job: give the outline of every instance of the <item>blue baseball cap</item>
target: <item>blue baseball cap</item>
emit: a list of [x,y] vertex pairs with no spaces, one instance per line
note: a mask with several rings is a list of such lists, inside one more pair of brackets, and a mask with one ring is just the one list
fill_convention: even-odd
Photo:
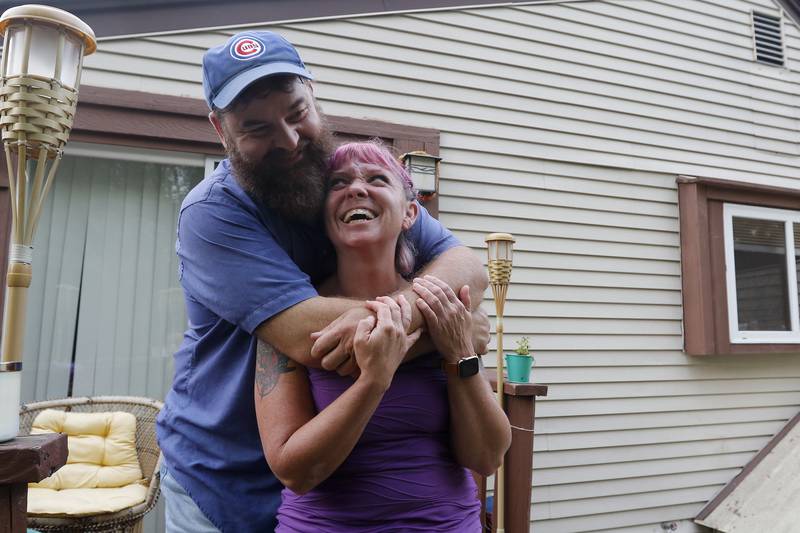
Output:
[[265,77],[284,74],[293,74],[309,79],[314,79],[306,68],[297,51],[286,39],[276,33],[265,31],[246,31],[234,35],[223,45],[209,49],[203,56],[203,87],[206,100],[210,108],[226,108],[246,88],[254,82]]

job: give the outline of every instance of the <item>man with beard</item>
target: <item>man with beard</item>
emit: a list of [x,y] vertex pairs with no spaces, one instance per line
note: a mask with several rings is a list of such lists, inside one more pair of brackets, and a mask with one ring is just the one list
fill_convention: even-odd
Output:
[[[207,51],[203,59],[203,84],[211,121],[229,156],[187,196],[180,209],[176,248],[189,323],[183,342],[175,355],[175,376],[158,421],[158,438],[164,457],[161,486],[166,499],[166,531],[202,532],[207,531],[263,532],[273,530],[282,487],[269,470],[262,451],[255,415],[253,393],[257,340],[268,344],[260,360],[259,394],[268,394],[280,373],[291,371],[287,356],[306,365],[335,369],[342,375],[353,373],[352,341],[357,323],[370,313],[360,301],[318,296],[313,286],[331,273],[336,261],[320,220],[325,193],[324,177],[331,136],[313,95],[312,78],[293,46],[280,36],[269,32],[244,32]],[[469,284],[473,295],[481,295],[487,286],[481,262],[423,209],[409,236],[417,251],[417,265],[456,288]],[[484,315],[475,334],[476,345],[486,347],[489,324]],[[416,310],[410,331],[422,325],[422,316]],[[415,294],[409,291],[406,297],[413,302]]]

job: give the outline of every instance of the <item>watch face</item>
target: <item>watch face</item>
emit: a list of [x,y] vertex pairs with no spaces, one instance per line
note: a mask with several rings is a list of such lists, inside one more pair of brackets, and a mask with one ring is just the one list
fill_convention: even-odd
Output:
[[472,376],[478,373],[479,369],[479,364],[480,360],[478,356],[473,356],[460,360],[458,367],[459,371],[459,376],[463,378]]

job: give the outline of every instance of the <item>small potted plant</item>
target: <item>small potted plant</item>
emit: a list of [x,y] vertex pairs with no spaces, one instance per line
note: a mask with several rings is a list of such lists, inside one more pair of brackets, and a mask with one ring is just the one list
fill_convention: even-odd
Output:
[[526,383],[530,381],[531,368],[535,362],[534,358],[530,355],[529,342],[529,338],[524,336],[517,341],[517,347],[515,352],[505,354],[506,364],[508,371],[508,379],[512,382],[521,382]]

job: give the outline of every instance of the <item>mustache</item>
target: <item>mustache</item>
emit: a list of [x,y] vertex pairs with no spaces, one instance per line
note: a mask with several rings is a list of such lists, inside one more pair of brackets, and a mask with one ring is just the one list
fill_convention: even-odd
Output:
[[276,148],[268,152],[261,160],[260,165],[270,167],[277,167],[279,168],[287,166],[289,161],[296,159],[299,155],[304,156],[308,150],[310,142],[306,141],[301,141],[295,150],[291,151],[279,148]]

